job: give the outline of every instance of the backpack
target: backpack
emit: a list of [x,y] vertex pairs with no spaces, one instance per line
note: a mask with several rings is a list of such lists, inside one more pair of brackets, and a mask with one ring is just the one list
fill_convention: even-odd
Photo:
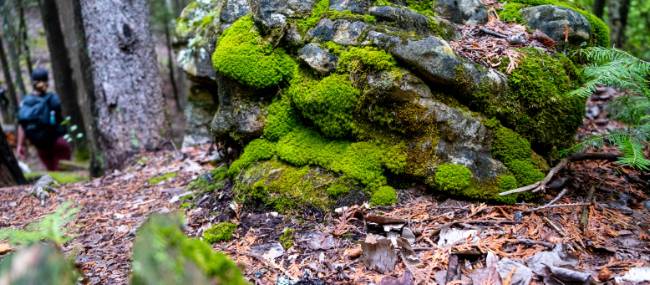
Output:
[[31,94],[26,96],[21,103],[18,113],[18,121],[23,128],[28,139],[37,147],[46,146],[54,142],[59,136],[55,112],[50,102],[55,95],[51,93],[48,93],[43,96],[39,96]]

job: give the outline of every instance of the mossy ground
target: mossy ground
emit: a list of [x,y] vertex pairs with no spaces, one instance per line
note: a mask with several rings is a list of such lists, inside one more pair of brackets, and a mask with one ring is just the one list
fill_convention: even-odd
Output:
[[169,172],[167,173],[161,174],[150,178],[147,181],[149,185],[157,185],[161,183],[172,179],[177,177],[178,173],[176,172]]
[[290,228],[285,228],[279,238],[280,243],[283,247],[286,250],[294,246],[294,238],[295,230]]
[[53,171],[47,172],[33,172],[25,174],[25,179],[28,181],[34,181],[38,180],[41,176],[47,175],[51,176],[57,183],[62,184],[69,184],[87,181],[89,180],[89,175],[85,172],[75,172]]

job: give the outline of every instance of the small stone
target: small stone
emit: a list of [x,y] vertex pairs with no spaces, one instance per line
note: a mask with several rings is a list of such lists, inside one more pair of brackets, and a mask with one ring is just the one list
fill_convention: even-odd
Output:
[[308,65],[322,75],[326,75],[330,73],[336,69],[337,57],[331,54],[327,51],[321,48],[318,44],[311,43],[306,45],[298,51],[299,57],[301,59]]
[[344,255],[348,257],[350,259],[355,259],[359,257],[360,257],[363,252],[363,251],[360,245],[356,245],[355,247],[347,249],[344,251]]

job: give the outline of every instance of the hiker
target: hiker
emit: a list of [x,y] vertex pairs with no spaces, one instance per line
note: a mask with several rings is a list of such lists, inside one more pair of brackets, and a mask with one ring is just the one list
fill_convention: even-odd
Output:
[[48,171],[57,171],[60,160],[69,160],[71,156],[71,147],[63,137],[65,133],[65,129],[62,125],[61,103],[59,98],[54,92],[48,92],[48,82],[49,78],[48,71],[42,68],[36,68],[32,74],[33,92],[22,99],[18,113],[19,128],[18,129],[18,142],[17,151],[20,158],[23,159],[26,151],[25,146],[25,136],[36,148],[40,159],[46,167]]

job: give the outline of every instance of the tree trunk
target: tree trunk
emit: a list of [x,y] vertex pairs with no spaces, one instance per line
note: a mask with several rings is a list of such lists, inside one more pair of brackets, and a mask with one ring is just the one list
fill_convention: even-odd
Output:
[[17,18],[15,11],[13,9],[16,3],[9,1],[8,3],[4,3],[6,9],[6,13],[3,17],[3,28],[8,51],[9,58],[13,71],[13,76],[15,85],[21,94],[26,94],[26,90],[22,75],[20,59],[22,48],[19,44],[19,37],[18,33],[15,29],[15,25],[19,23],[9,22]]
[[[183,112],[183,107],[181,101],[180,94],[175,73],[174,55],[173,52],[171,35],[170,26],[168,17],[171,13],[165,13],[164,26],[165,42],[167,50],[167,55],[169,75],[169,79],[172,86],[172,90],[178,112]],[[173,10],[168,5],[164,6],[171,11]]]
[[593,14],[602,19],[604,14],[604,9],[606,4],[606,0],[594,0],[593,9]]
[[614,1],[608,1],[608,8],[609,24],[611,31],[611,38],[614,43],[615,47],[619,48],[623,47],[625,39],[625,29],[627,25],[627,21],[630,4],[630,0],[618,0]]
[[39,6],[45,31],[51,61],[53,77],[54,77],[56,90],[60,97],[62,102],[62,110],[65,116],[71,116],[71,122],[83,129],[84,124],[78,98],[77,87],[73,77],[73,71],[69,54],[65,42],[58,14],[58,8],[56,2],[49,0],[39,0]]
[[25,179],[12,150],[7,141],[4,132],[0,130],[0,187],[4,187],[16,185],[25,183]]
[[93,155],[92,166],[93,174],[97,175],[104,169],[119,168],[130,156],[143,150],[158,150],[165,144],[169,127],[166,121],[158,68],[149,25],[149,13],[147,1],[57,0],[66,6],[59,6],[61,19],[67,16],[74,16],[73,31],[78,34],[77,41],[80,58],[76,61],[83,76],[84,95],[82,111],[87,135]]
[[5,50],[4,43],[2,35],[0,35],[0,64],[2,65],[2,69],[7,89],[9,103],[5,111],[7,112],[5,115],[6,119],[10,120],[5,122],[16,122],[16,112],[18,104],[18,99],[9,64]]
[[33,68],[30,48],[28,42],[28,30],[25,19],[24,6],[23,0],[18,0],[17,5],[19,16],[19,35],[20,39],[21,47],[24,51],[24,53],[28,74],[32,74]]

